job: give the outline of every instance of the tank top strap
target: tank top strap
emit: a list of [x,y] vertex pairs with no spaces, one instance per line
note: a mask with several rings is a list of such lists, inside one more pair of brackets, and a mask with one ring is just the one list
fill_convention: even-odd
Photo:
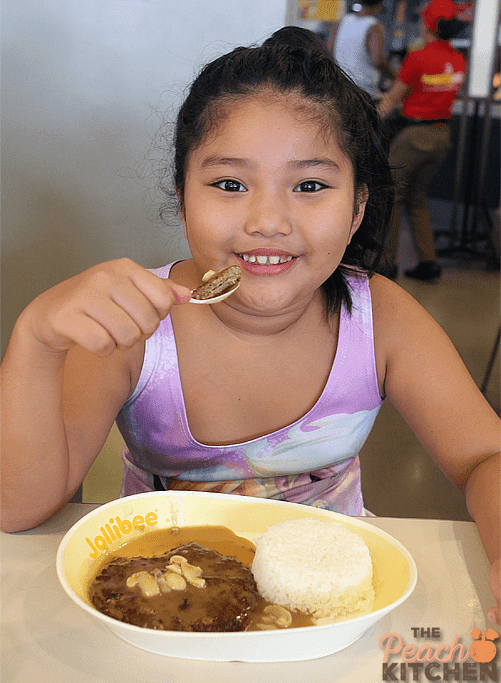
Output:
[[[375,358],[372,301],[368,276],[363,272],[355,272],[346,276],[352,299],[352,308],[351,313],[345,306],[341,307],[338,346],[335,360],[337,380],[343,389],[345,396],[347,413],[352,408],[353,412],[360,409],[361,396],[365,397],[362,402],[373,407],[380,404],[382,400],[380,396]],[[355,391],[346,391],[349,385],[355,386]],[[351,407],[350,401],[356,401]]]

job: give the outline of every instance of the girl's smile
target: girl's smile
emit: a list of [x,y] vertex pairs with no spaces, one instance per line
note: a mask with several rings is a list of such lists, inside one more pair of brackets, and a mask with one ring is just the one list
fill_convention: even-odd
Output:
[[241,288],[224,304],[260,310],[268,315],[309,300],[340,263],[347,245],[362,219],[365,202],[360,202],[355,212],[353,171],[349,160],[339,147],[333,135],[321,128],[319,110],[295,95],[282,96],[267,92],[260,95],[230,102],[220,124],[190,156],[186,176],[183,216],[186,234],[197,269],[202,273],[210,268],[218,270],[237,262],[243,269]]
[[293,266],[297,257],[287,252],[278,249],[260,248],[241,254],[236,254],[238,262],[243,269],[252,274],[257,276],[266,275],[277,275],[284,272]]

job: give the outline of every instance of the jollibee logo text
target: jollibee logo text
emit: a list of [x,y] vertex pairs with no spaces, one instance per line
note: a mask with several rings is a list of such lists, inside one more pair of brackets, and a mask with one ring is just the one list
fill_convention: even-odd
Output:
[[91,548],[90,556],[93,560],[98,556],[100,551],[104,550],[111,543],[130,533],[134,529],[144,529],[145,526],[152,527],[156,526],[158,519],[156,512],[149,512],[145,515],[135,515],[131,520],[127,519],[122,519],[118,516],[109,519],[109,522],[100,527],[101,534],[95,536],[92,541],[88,536],[85,540]]

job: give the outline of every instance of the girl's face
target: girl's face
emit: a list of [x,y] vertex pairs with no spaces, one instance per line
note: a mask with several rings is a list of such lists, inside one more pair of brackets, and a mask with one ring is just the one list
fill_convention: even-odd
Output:
[[332,136],[327,135],[299,97],[268,94],[233,103],[221,124],[190,156],[186,175],[183,220],[193,259],[201,274],[209,269],[220,270],[237,262],[243,269],[241,287],[224,304],[268,315],[281,312],[310,300],[321,285],[336,269],[353,234],[362,220],[367,197],[361,198],[355,211],[354,181],[351,163]]

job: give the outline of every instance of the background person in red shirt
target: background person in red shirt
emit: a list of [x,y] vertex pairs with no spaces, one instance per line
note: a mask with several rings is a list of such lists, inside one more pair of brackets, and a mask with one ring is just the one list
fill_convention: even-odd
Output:
[[465,25],[459,20],[460,8],[450,0],[432,0],[423,10],[421,16],[421,36],[425,46],[408,54],[404,60],[395,82],[378,106],[380,116],[388,116],[403,101],[403,106],[398,127],[402,128],[391,144],[389,159],[394,172],[397,190],[397,199],[387,245],[387,273],[391,278],[397,275],[396,255],[401,222],[401,207],[405,208],[418,260],[417,268],[405,271],[406,276],[424,280],[432,280],[440,277],[441,269],[437,262],[431,218],[426,199],[430,182],[444,161],[450,146],[450,131],[449,122],[454,101],[461,87],[466,69],[466,62],[463,56],[449,44],[449,40],[456,36]]

